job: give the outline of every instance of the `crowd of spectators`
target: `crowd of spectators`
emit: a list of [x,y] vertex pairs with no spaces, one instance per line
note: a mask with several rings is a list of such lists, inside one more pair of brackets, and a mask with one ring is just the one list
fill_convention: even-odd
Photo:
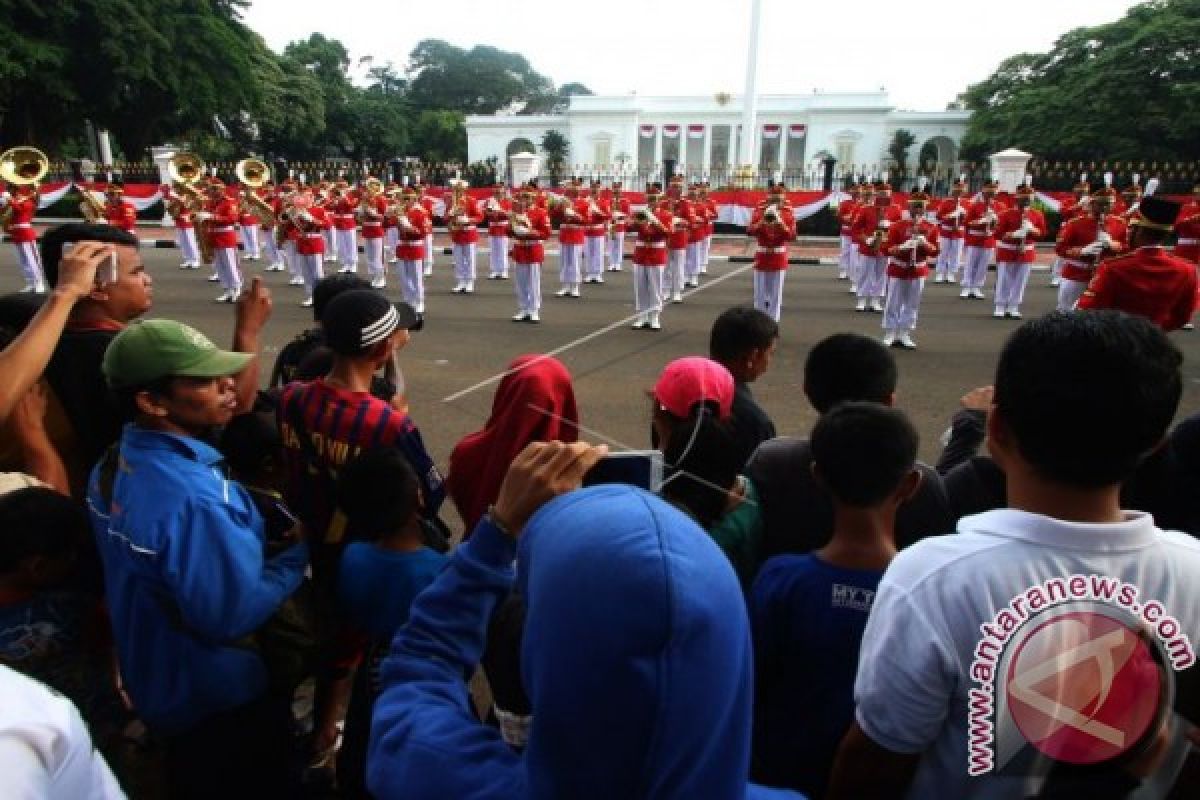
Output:
[[[804,362],[803,393],[819,416],[808,438],[781,436],[748,387],[767,373],[781,334],[771,316],[747,307],[730,308],[714,320],[707,353],[671,360],[649,389],[648,439],[663,470],[584,487],[610,450],[585,441],[569,368],[553,356],[524,354],[507,365],[485,425],[455,445],[444,477],[427,450],[396,365],[421,318],[351,275],[327,277],[314,291],[314,325],[282,351],[265,390],[259,390],[259,345],[272,300],[257,280],[239,299],[229,350],[182,322],[149,318],[153,287],[132,237],[108,226],[64,225],[45,234],[40,250],[51,293],[0,298],[0,772],[0,797],[328,797],[637,799],[1191,797],[1200,789],[1200,685],[1193,647],[1200,638],[1200,415],[1175,423],[1183,387],[1183,355],[1150,320],[1111,311],[1053,313],[1018,327],[999,354],[994,384],[965,393],[936,466],[922,464],[890,351],[871,337],[835,333],[812,346]],[[1120,586],[1050,612],[1018,607],[1037,587],[1075,578]],[[998,677],[981,678],[981,641],[1007,612],[1029,618],[1004,630]],[[987,721],[995,741],[978,742],[974,683],[998,692]],[[1071,674],[1070,652],[1129,634]],[[1016,666],[1038,657],[1060,666],[1027,686]],[[445,523],[447,496],[464,525],[459,536]],[[970,769],[988,746],[990,769]]]

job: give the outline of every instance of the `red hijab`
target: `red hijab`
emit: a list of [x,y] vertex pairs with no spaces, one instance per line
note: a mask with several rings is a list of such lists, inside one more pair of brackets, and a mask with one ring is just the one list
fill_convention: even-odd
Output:
[[469,435],[459,442],[450,456],[447,490],[465,524],[467,537],[487,509],[497,498],[502,481],[512,461],[531,442],[557,440],[571,443],[578,439],[578,415],[570,374],[562,363],[553,357],[531,354],[518,357],[508,367],[509,373],[501,382],[494,397],[492,413],[483,430]]

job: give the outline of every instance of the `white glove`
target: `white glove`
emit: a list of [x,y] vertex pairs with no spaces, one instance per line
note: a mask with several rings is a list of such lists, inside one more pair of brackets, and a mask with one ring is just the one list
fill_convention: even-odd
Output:
[[921,247],[927,249],[931,249],[931,243],[922,235],[917,238],[917,244]]
[[878,227],[883,230],[888,230],[891,224],[890,220],[884,219],[879,222]]
[[914,240],[910,239],[899,245],[898,245],[896,249],[901,250],[911,250],[917,247],[918,243]]
[[1103,244],[1099,242],[1095,242],[1080,249],[1081,254],[1085,256],[1099,256],[1105,249]]
[[1097,238],[1097,243],[1110,248],[1112,247],[1112,242],[1111,235],[1105,231],[1101,231]]
[[992,211],[990,211],[985,215],[984,220],[986,223],[995,224],[998,220],[998,216]]
[[200,211],[195,213],[195,219],[199,221],[206,221],[212,218],[212,213],[205,211]]

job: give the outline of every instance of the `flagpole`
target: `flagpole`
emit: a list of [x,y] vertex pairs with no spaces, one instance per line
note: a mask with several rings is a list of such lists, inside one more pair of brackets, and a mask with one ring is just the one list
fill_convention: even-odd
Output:
[[761,8],[761,0],[751,0],[751,15],[749,36],[747,48],[746,82],[743,95],[740,145],[738,156],[739,167],[753,167],[755,160],[757,96],[756,81],[760,30]]

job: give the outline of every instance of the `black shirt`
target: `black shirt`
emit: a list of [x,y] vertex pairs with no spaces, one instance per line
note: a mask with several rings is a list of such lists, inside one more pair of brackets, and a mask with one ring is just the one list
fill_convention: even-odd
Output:
[[116,325],[101,329],[67,330],[62,334],[44,374],[64,410],[76,436],[78,464],[88,472],[109,446],[118,440],[125,422],[109,389],[101,368],[105,350],[120,330]]
[[[269,388],[283,387],[297,380],[297,371],[307,358],[318,350],[326,348],[323,330],[319,327],[305,330],[297,336],[282,349],[277,357],[269,383]],[[375,397],[390,403],[396,393],[396,386],[379,374],[372,377],[371,392]],[[332,362],[332,353],[327,353],[330,362]]]
[[736,382],[733,401],[731,427],[737,444],[736,463],[743,466],[762,442],[775,438],[777,431],[772,420],[755,400],[748,384],[744,382]]

